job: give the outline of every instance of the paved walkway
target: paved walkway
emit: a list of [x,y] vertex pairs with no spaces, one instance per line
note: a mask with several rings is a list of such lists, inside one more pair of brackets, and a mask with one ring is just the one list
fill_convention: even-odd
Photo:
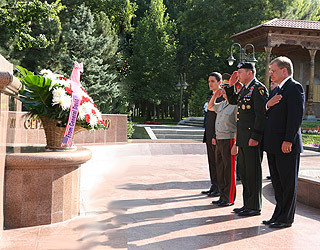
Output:
[[[81,215],[66,222],[42,226],[0,231],[0,249],[60,249],[168,249],[172,250],[213,249],[320,249],[320,210],[298,203],[295,221],[292,227],[280,230],[272,229],[260,223],[263,219],[270,219],[274,206],[273,191],[269,180],[263,179],[263,204],[262,215],[249,218],[242,218],[231,212],[233,208],[242,206],[242,191],[241,184],[237,183],[237,195],[235,207],[221,208],[211,204],[212,199],[200,194],[200,191],[209,187],[207,162],[204,143],[131,143],[119,145],[93,146],[89,147],[93,153],[93,158],[82,167],[81,198]],[[301,168],[320,168],[320,153],[306,150],[301,159]],[[263,171],[263,178],[268,175],[267,165],[264,158]]]

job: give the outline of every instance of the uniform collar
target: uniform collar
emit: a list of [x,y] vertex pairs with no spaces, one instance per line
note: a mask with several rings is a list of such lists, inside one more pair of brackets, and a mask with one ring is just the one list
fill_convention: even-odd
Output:
[[249,87],[255,79],[255,76],[246,86],[245,84],[245,88],[248,89]]

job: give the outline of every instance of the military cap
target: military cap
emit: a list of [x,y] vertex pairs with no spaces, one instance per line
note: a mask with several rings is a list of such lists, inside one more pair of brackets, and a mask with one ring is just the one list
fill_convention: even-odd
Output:
[[255,67],[254,64],[253,64],[249,62],[242,62],[244,63],[239,63],[237,67],[239,69],[248,69],[252,71],[255,71]]

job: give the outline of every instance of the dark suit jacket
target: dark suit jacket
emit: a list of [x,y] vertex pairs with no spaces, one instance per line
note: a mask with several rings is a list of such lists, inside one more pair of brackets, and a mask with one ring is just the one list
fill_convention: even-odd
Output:
[[[205,128],[203,139],[203,142],[206,142],[211,143],[212,139],[212,138],[216,138],[215,127],[216,116],[217,116],[216,112],[208,110],[207,113]],[[216,101],[218,103],[224,100],[225,99],[221,96],[217,98]],[[212,96],[211,97],[212,99]]]
[[237,128],[237,145],[243,147],[247,147],[250,138],[251,138],[261,143],[265,124],[265,103],[268,97],[268,92],[263,84],[254,78],[247,88],[243,86],[240,92],[237,94],[234,86],[225,88],[228,97],[229,103],[234,105],[238,105]]
[[264,150],[269,153],[276,154],[282,154],[281,147],[284,140],[292,143],[292,153],[301,153],[303,150],[301,131],[301,123],[303,118],[305,98],[304,89],[300,83],[291,78],[286,81],[282,88],[283,89],[275,88],[271,93],[269,99],[277,93],[281,94],[282,98],[280,102],[269,109],[266,112],[267,119],[264,134]]

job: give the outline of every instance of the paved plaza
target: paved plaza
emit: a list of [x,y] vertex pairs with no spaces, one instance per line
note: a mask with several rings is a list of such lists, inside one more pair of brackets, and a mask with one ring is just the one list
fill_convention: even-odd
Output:
[[[242,189],[241,182],[237,181],[237,196],[234,206],[221,208],[210,203],[214,199],[201,194],[200,191],[207,189],[210,185],[205,144],[189,141],[178,141],[151,143],[148,140],[123,144],[114,144],[86,147],[92,150],[93,155],[92,159],[82,166],[81,181],[81,212],[80,216],[65,222],[48,225],[16,229],[6,229],[0,233],[0,249],[34,250],[43,249],[143,249],[147,250],[160,249],[180,250],[205,249],[320,249],[320,210],[298,203],[294,224],[291,228],[281,229],[271,229],[260,222],[271,217],[275,203],[271,181],[264,178],[269,174],[265,156],[263,166],[263,206],[261,215],[252,217],[240,217],[231,212],[233,208],[242,206]],[[301,169],[320,168],[320,153],[307,150],[301,156]]]

